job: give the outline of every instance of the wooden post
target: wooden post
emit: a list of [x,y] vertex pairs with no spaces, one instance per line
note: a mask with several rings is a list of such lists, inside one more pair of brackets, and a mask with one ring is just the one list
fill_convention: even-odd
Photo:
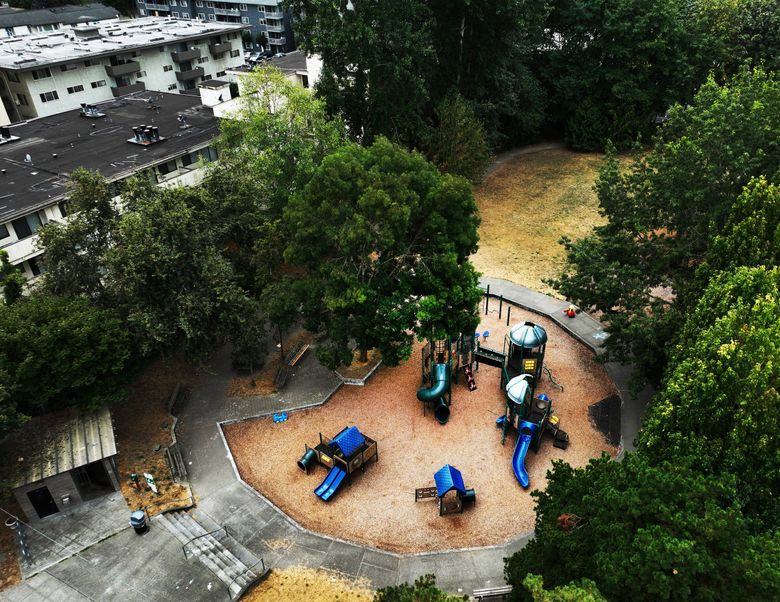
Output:
[[490,285],[487,285],[487,287],[485,295],[485,315],[488,315],[489,305],[490,289]]
[[503,296],[504,295],[500,295],[499,298],[499,319],[501,319],[502,315]]
[[506,321],[506,325],[509,326],[511,309],[511,306],[508,306],[507,316]]

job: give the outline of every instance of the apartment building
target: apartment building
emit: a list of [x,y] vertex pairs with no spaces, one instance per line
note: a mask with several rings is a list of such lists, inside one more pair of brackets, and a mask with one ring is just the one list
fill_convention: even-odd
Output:
[[0,37],[8,37],[53,31],[82,24],[95,24],[100,21],[119,19],[119,14],[116,9],[97,3],[79,5],[70,5],[34,10],[28,10],[4,6],[0,6]]
[[197,94],[197,83],[224,76],[226,70],[244,64],[241,34],[246,25],[151,17],[138,19],[106,22],[39,34],[30,34],[0,39],[0,125],[52,115],[79,108],[82,103],[93,104],[134,92],[148,90]]
[[200,0],[136,0],[139,15],[171,16],[175,18],[190,18],[209,22],[242,24],[250,27],[251,41],[244,47],[251,48],[261,48],[274,54],[295,50],[295,45],[290,14],[285,11],[278,0],[245,0],[241,2]]
[[217,157],[211,145],[219,130],[218,121],[209,107],[203,105],[199,96],[144,91],[9,127],[0,127],[0,249],[7,251],[11,264],[20,266],[29,280],[41,274],[40,256],[45,250],[38,248],[36,232],[43,224],[64,219],[69,214],[65,186],[69,174],[80,167],[98,171],[114,185],[118,193],[118,184],[130,176],[140,175],[161,186],[192,185],[199,182],[203,174],[203,166]]

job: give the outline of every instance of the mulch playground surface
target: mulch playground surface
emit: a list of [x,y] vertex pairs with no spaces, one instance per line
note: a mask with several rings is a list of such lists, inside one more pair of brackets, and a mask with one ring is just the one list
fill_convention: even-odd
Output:
[[[451,418],[445,426],[438,424],[429,410],[426,417],[415,394],[421,384],[419,344],[410,360],[395,368],[380,367],[366,386],[343,386],[324,406],[290,413],[288,421],[277,424],[269,417],[225,425],[225,435],[242,478],[300,524],[313,531],[399,553],[410,553],[500,544],[532,531],[534,522],[534,500],[517,483],[510,464],[516,437],[511,433],[502,448],[494,419],[503,414],[505,397],[499,386],[499,369],[482,365],[476,374],[477,390],[469,393],[462,377],[454,386]],[[531,319],[545,328],[549,337],[545,362],[565,391],[558,390],[544,377],[536,393],[547,392],[571,442],[567,450],[554,449],[551,436],[545,435],[539,454],[529,453],[526,462],[532,489],[545,487],[545,476],[553,460],[563,459],[577,468],[605,451],[612,455],[617,451],[591,423],[587,408],[616,391],[592,353],[549,320],[513,307],[511,324]],[[319,432],[331,437],[350,424],[378,442],[379,462],[367,466],[365,474],[358,473],[351,486],[345,484],[329,503],[323,502],[312,493],[329,471],[320,465],[307,475],[297,469],[296,460],[304,453],[304,444],[317,445]],[[467,487],[476,488],[477,503],[460,514],[439,517],[436,500],[414,502],[414,488],[433,486],[433,474],[447,462],[461,470]],[[487,345],[501,350],[507,327],[494,313],[484,316],[479,331],[490,330]]]

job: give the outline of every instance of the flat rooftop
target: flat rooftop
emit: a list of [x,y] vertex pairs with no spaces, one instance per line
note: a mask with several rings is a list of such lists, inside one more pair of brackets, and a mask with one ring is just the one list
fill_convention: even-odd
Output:
[[30,10],[8,7],[0,7],[0,28],[28,25],[42,25],[58,23],[70,24],[119,18],[119,11],[99,3],[93,3],[82,5],[68,5],[42,9]]
[[289,73],[306,72],[307,70],[306,56],[304,52],[297,50],[292,52],[288,53],[283,56],[272,56],[267,62],[286,74]]
[[101,22],[96,25],[85,25],[51,32],[27,34],[0,39],[0,69],[22,71],[94,58],[119,54],[141,49],[157,47],[247,29],[248,25],[153,17]]
[[[11,135],[20,139],[0,145],[0,179],[0,223],[53,203],[64,196],[67,177],[75,169],[82,167],[99,172],[110,180],[122,179],[139,169],[159,164],[190,149],[202,148],[218,134],[218,122],[211,109],[202,105],[199,97],[148,91],[144,91],[96,104],[97,109],[107,116],[96,119],[82,117],[80,109],[69,111],[9,127]],[[132,128],[140,125],[157,126],[164,141],[148,146],[140,146],[126,142],[133,137]],[[178,115],[184,115],[189,126],[182,130]],[[28,154],[32,162],[25,161]]]

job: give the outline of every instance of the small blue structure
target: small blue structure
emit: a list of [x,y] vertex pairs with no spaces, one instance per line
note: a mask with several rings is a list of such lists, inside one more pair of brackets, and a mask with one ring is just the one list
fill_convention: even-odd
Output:
[[458,469],[448,464],[435,473],[434,480],[436,484],[438,497],[442,498],[445,494],[454,489],[463,495],[466,490],[461,472]]
[[331,440],[330,445],[339,449],[345,458],[348,458],[365,443],[365,438],[360,432],[356,426],[352,426],[343,430]]
[[476,499],[475,491],[466,487],[461,472],[456,468],[448,464],[434,474],[435,488],[421,488],[415,490],[415,501],[437,497],[439,502],[439,510],[440,516],[463,511],[464,502],[470,502],[475,503]]

